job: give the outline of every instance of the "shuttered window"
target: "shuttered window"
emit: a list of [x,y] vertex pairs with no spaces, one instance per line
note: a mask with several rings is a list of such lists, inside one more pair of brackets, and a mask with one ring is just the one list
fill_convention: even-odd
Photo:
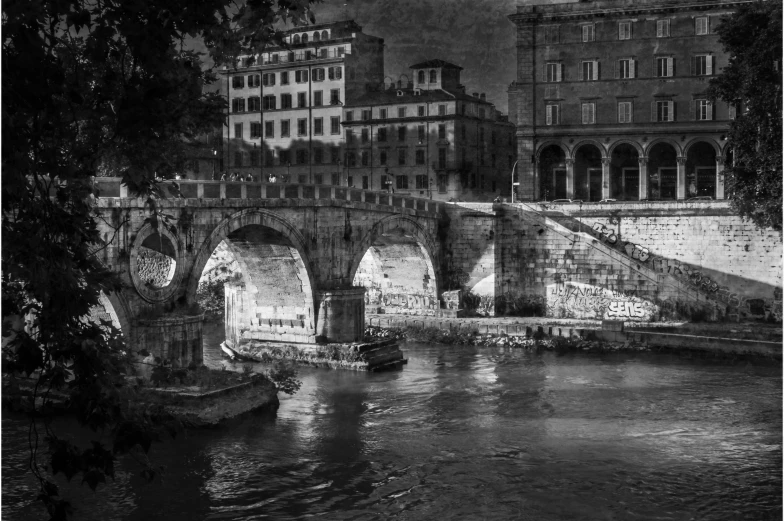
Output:
[[583,42],[593,42],[595,39],[594,24],[581,25],[582,39]]
[[595,102],[588,102],[586,103],[582,103],[582,124],[595,124]]
[[675,121],[675,106],[673,100],[668,100],[666,101],[654,101],[651,105],[651,121],[656,122],[668,122]]
[[549,82],[562,82],[562,64],[554,62],[552,63],[547,63],[545,66],[545,76],[544,81]]
[[625,22],[619,22],[618,29],[618,40],[627,40],[631,39],[631,24],[630,20]]
[[669,37],[670,33],[670,20],[657,20],[656,31],[656,37],[658,38]]
[[713,75],[713,56],[709,55],[699,55],[692,57],[691,75],[696,76]]
[[713,120],[713,103],[707,99],[693,99],[691,108],[692,114],[692,119],[699,121],[708,121]]
[[618,79],[632,79],[636,77],[636,64],[635,60],[630,58],[625,58],[617,61],[616,65],[615,78]]
[[623,101],[618,103],[618,123],[632,123],[632,101]]
[[708,17],[696,17],[695,20],[695,35],[707,35],[709,32],[709,22]]
[[674,74],[674,59],[671,57],[655,57],[654,69],[657,77],[672,77]]
[[546,107],[546,125],[559,125],[559,105],[555,104],[547,104]]
[[599,62],[596,60],[589,61],[581,61],[578,72],[578,81],[595,81],[599,79]]

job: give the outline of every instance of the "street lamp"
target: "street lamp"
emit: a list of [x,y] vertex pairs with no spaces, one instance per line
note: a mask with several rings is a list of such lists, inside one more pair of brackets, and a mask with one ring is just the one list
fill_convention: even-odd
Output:
[[511,173],[511,202],[513,205],[514,201],[515,186],[519,186],[520,184],[519,182],[515,182],[514,178],[515,174],[516,167],[519,160],[513,164],[513,167]]
[[213,149],[212,151],[213,157],[213,175],[212,179],[215,180],[216,171],[216,164],[217,154],[217,150]]

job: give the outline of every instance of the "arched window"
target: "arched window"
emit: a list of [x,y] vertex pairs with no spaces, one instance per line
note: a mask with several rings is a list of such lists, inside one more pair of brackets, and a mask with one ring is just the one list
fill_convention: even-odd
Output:
[[436,83],[437,81],[437,74],[436,70],[430,70],[430,83]]
[[421,83],[425,83],[425,72],[421,70],[418,73],[418,83],[423,84]]
[[307,33],[303,33],[301,39],[302,43],[307,43],[309,39],[308,35]]
[[323,40],[327,40],[329,37],[328,31],[324,30],[321,33],[321,39]]
[[298,35],[294,35],[293,39],[293,43],[296,44],[300,43],[300,36]]
[[320,41],[320,34],[317,30],[313,35],[313,41],[315,42]]

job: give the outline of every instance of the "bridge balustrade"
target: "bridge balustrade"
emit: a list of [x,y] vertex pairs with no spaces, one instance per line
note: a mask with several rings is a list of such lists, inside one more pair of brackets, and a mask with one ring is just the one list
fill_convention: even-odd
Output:
[[[163,183],[177,182],[182,198],[217,199],[326,199],[344,201],[361,202],[415,210],[433,214],[440,213],[443,209],[443,203],[420,197],[397,195],[393,193],[373,191],[341,186],[308,184],[228,181],[196,180],[163,181]],[[99,198],[134,198],[118,177],[102,177],[95,179],[95,186],[99,191]]]

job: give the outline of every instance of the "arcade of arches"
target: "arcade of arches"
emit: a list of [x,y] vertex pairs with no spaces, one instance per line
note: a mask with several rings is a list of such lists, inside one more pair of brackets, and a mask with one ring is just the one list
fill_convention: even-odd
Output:
[[539,200],[573,199],[587,202],[605,200],[634,201],[679,200],[697,197],[724,198],[723,170],[723,158],[714,142],[710,140],[697,140],[690,143],[683,149],[668,141],[659,141],[649,145],[644,149],[638,144],[623,142],[615,144],[607,149],[595,142],[579,142],[571,152],[563,144],[545,143],[538,151],[536,168]]

